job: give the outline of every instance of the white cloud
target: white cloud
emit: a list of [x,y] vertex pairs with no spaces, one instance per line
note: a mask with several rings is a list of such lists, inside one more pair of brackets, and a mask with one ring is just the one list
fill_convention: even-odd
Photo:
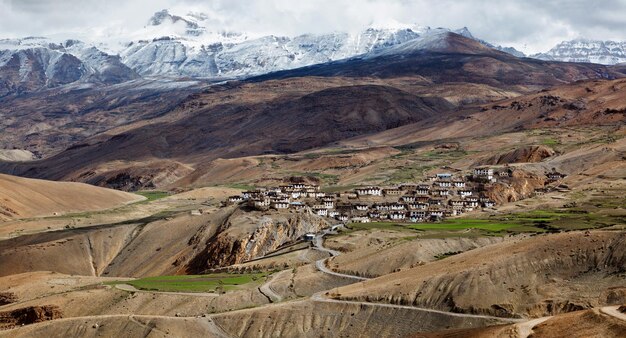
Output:
[[529,52],[545,51],[560,41],[580,37],[626,40],[626,0],[608,0],[595,2],[584,0],[511,0],[507,1],[483,0],[319,0],[178,0],[0,0],[0,32],[5,37],[71,35],[118,35],[140,29],[154,12],[168,7],[175,13],[198,11],[209,13],[213,30],[230,30],[260,34],[294,35],[304,33],[323,33],[333,31],[355,31],[372,24],[384,25],[396,22],[436,27],[458,28],[467,26],[476,36],[496,44],[511,45]]

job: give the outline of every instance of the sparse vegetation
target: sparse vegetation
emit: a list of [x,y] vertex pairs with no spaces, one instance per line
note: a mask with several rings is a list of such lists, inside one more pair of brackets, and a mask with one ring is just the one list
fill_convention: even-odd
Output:
[[226,187],[234,189],[238,189],[246,191],[253,190],[257,188],[253,186],[248,184],[242,183],[232,183],[234,184],[230,184],[226,185]]
[[542,140],[542,144],[548,146],[556,146],[561,144],[562,143],[558,140],[554,138],[547,138]]

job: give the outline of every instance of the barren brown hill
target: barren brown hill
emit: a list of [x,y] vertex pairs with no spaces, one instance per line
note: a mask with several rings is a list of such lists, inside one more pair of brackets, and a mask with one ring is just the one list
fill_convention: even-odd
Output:
[[371,280],[343,287],[333,291],[340,299],[413,305],[464,313],[490,314],[501,316],[523,316],[538,317],[587,308],[622,303],[626,300],[626,292],[621,275],[626,259],[624,247],[626,234],[622,232],[577,232],[554,235],[545,235],[513,242],[506,242],[479,248],[435,262]]
[[405,145],[417,142],[454,138],[483,136],[527,129],[595,125],[606,125],[619,127],[626,122],[626,79],[598,81],[581,81],[502,101],[495,104],[484,105],[479,109],[469,109],[465,112],[443,118],[431,124],[421,123],[411,124],[373,135],[369,135],[342,142],[342,144],[360,147]]
[[[15,174],[38,178],[69,179],[130,190],[162,183],[153,178],[158,171],[171,173],[170,177],[179,178],[185,174],[186,163],[196,163],[223,157],[237,157],[267,153],[289,153],[326,145],[332,142],[364,134],[378,132],[439,115],[451,109],[453,105],[441,98],[431,97],[421,97],[393,87],[380,85],[354,85],[322,89],[312,92],[284,94],[271,101],[233,102],[226,104],[205,104],[206,108],[195,108],[180,118],[151,124],[124,131],[111,137],[101,136],[93,139],[91,143],[73,147],[57,155],[42,161],[23,163],[8,163],[3,166],[5,171]],[[106,163],[117,163],[118,168],[131,167],[122,173]],[[195,101],[197,103],[220,98],[209,96]],[[132,173],[132,167],[142,167],[144,173]],[[103,178],[102,172],[108,173]]]
[[[56,155],[37,162],[1,164],[0,171],[27,177],[73,180],[128,190],[167,185],[178,180],[194,181],[185,176],[199,177],[203,173],[192,173],[218,158],[230,158],[271,153],[289,153],[330,145],[346,139],[393,130],[390,134],[397,138],[408,132],[413,138],[436,131],[437,137],[497,132],[518,127],[530,127],[543,110],[526,119],[518,114],[504,117],[507,112],[495,109],[478,117],[471,114],[475,109],[457,112],[477,104],[510,98],[537,89],[581,79],[615,78],[624,75],[605,66],[586,64],[555,63],[519,58],[487,48],[473,40],[452,33],[439,35],[426,43],[408,44],[381,54],[268,75],[242,82],[234,82],[207,87],[204,92],[186,97],[185,91],[132,91],[122,85],[115,87],[126,92],[116,94],[112,90],[103,96],[86,93],[79,102],[93,102],[90,97],[102,103],[98,106],[82,103],[67,116],[70,122],[59,119],[55,123],[81,132],[56,131],[53,125],[39,117],[34,125],[37,129],[24,133],[24,126],[12,135],[31,135],[18,141],[18,148],[52,150],[48,144],[54,139],[62,139],[67,149]],[[620,121],[620,114],[610,111],[593,122],[606,123]],[[88,123],[101,117],[106,122],[95,126]],[[59,118],[58,109],[50,107],[51,115]],[[19,105],[28,105],[27,101],[15,101]],[[14,111],[5,114],[13,119]]]
[[73,146],[80,146],[85,139],[113,128],[126,125],[136,121],[156,118],[172,110],[189,95],[202,89],[206,84],[196,81],[173,81],[136,80],[120,84],[108,86],[67,86],[60,88],[53,88],[42,91],[0,98],[0,128],[4,131],[0,137],[0,149],[16,149],[32,152],[40,158],[50,156]]
[[114,190],[96,187],[82,183],[56,182],[22,178],[6,175],[0,175],[0,219],[22,218],[40,216],[58,215],[73,212],[91,211],[110,208],[141,200],[144,197]]

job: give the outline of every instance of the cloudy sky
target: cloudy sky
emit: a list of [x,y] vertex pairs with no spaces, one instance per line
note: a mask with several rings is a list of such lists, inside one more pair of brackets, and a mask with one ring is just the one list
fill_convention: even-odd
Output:
[[254,35],[265,34],[294,35],[304,33],[321,33],[333,31],[355,31],[371,25],[384,26],[401,23],[435,27],[460,28],[466,26],[475,36],[497,44],[515,47],[528,53],[544,51],[561,41],[580,37],[596,39],[626,40],[626,0],[446,0],[164,0],[0,0],[0,37],[57,36],[83,38],[87,35],[95,38],[117,36],[142,29],[154,12],[166,8],[177,14],[184,14],[190,11],[205,12],[210,18],[210,29],[248,32]]

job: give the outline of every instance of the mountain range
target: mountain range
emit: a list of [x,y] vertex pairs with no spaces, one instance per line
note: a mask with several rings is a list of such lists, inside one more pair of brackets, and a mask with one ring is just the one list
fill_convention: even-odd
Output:
[[[73,39],[57,40],[39,37],[0,40],[0,97],[73,83],[95,85],[121,83],[141,77],[179,78],[186,77],[219,80],[247,77],[350,58],[363,55],[373,55],[408,42],[432,40],[444,32],[453,32],[474,40],[487,47],[499,50],[518,57],[526,57],[523,53],[511,47],[496,46],[486,41],[474,37],[466,27],[456,30],[405,25],[378,28],[371,27],[357,33],[339,32],[319,35],[307,34],[291,37],[270,35],[255,37],[233,32],[213,32],[206,29],[208,17],[200,13],[190,13],[186,15],[175,15],[164,9],[154,14],[142,31],[120,38],[116,41],[89,43]],[[541,60],[614,64],[626,61],[626,43],[607,41],[576,40],[561,43],[550,51],[530,56]]]
[[[219,79],[244,77],[350,58],[359,55],[375,53],[408,42],[451,30],[447,29],[413,26],[400,26],[389,28],[369,28],[354,34],[342,32],[318,35],[306,34],[293,37],[273,36],[250,37],[244,34],[228,32],[211,32],[204,28],[206,17],[201,14],[174,15],[165,10],[154,14],[142,32],[116,42],[103,42],[91,44],[73,39],[60,41],[38,37],[0,40],[0,97],[9,94],[20,93],[72,83],[98,83],[107,84],[120,83],[142,77],[154,76],[176,78],[185,77]],[[520,56],[518,51],[493,45],[481,40],[476,40],[488,46]],[[475,40],[466,27],[454,32]]]
[[612,65],[618,64],[626,62],[626,42],[593,40],[583,39],[577,39],[569,41],[563,41],[547,52],[534,55],[532,57],[544,60],[572,62],[594,63]]

